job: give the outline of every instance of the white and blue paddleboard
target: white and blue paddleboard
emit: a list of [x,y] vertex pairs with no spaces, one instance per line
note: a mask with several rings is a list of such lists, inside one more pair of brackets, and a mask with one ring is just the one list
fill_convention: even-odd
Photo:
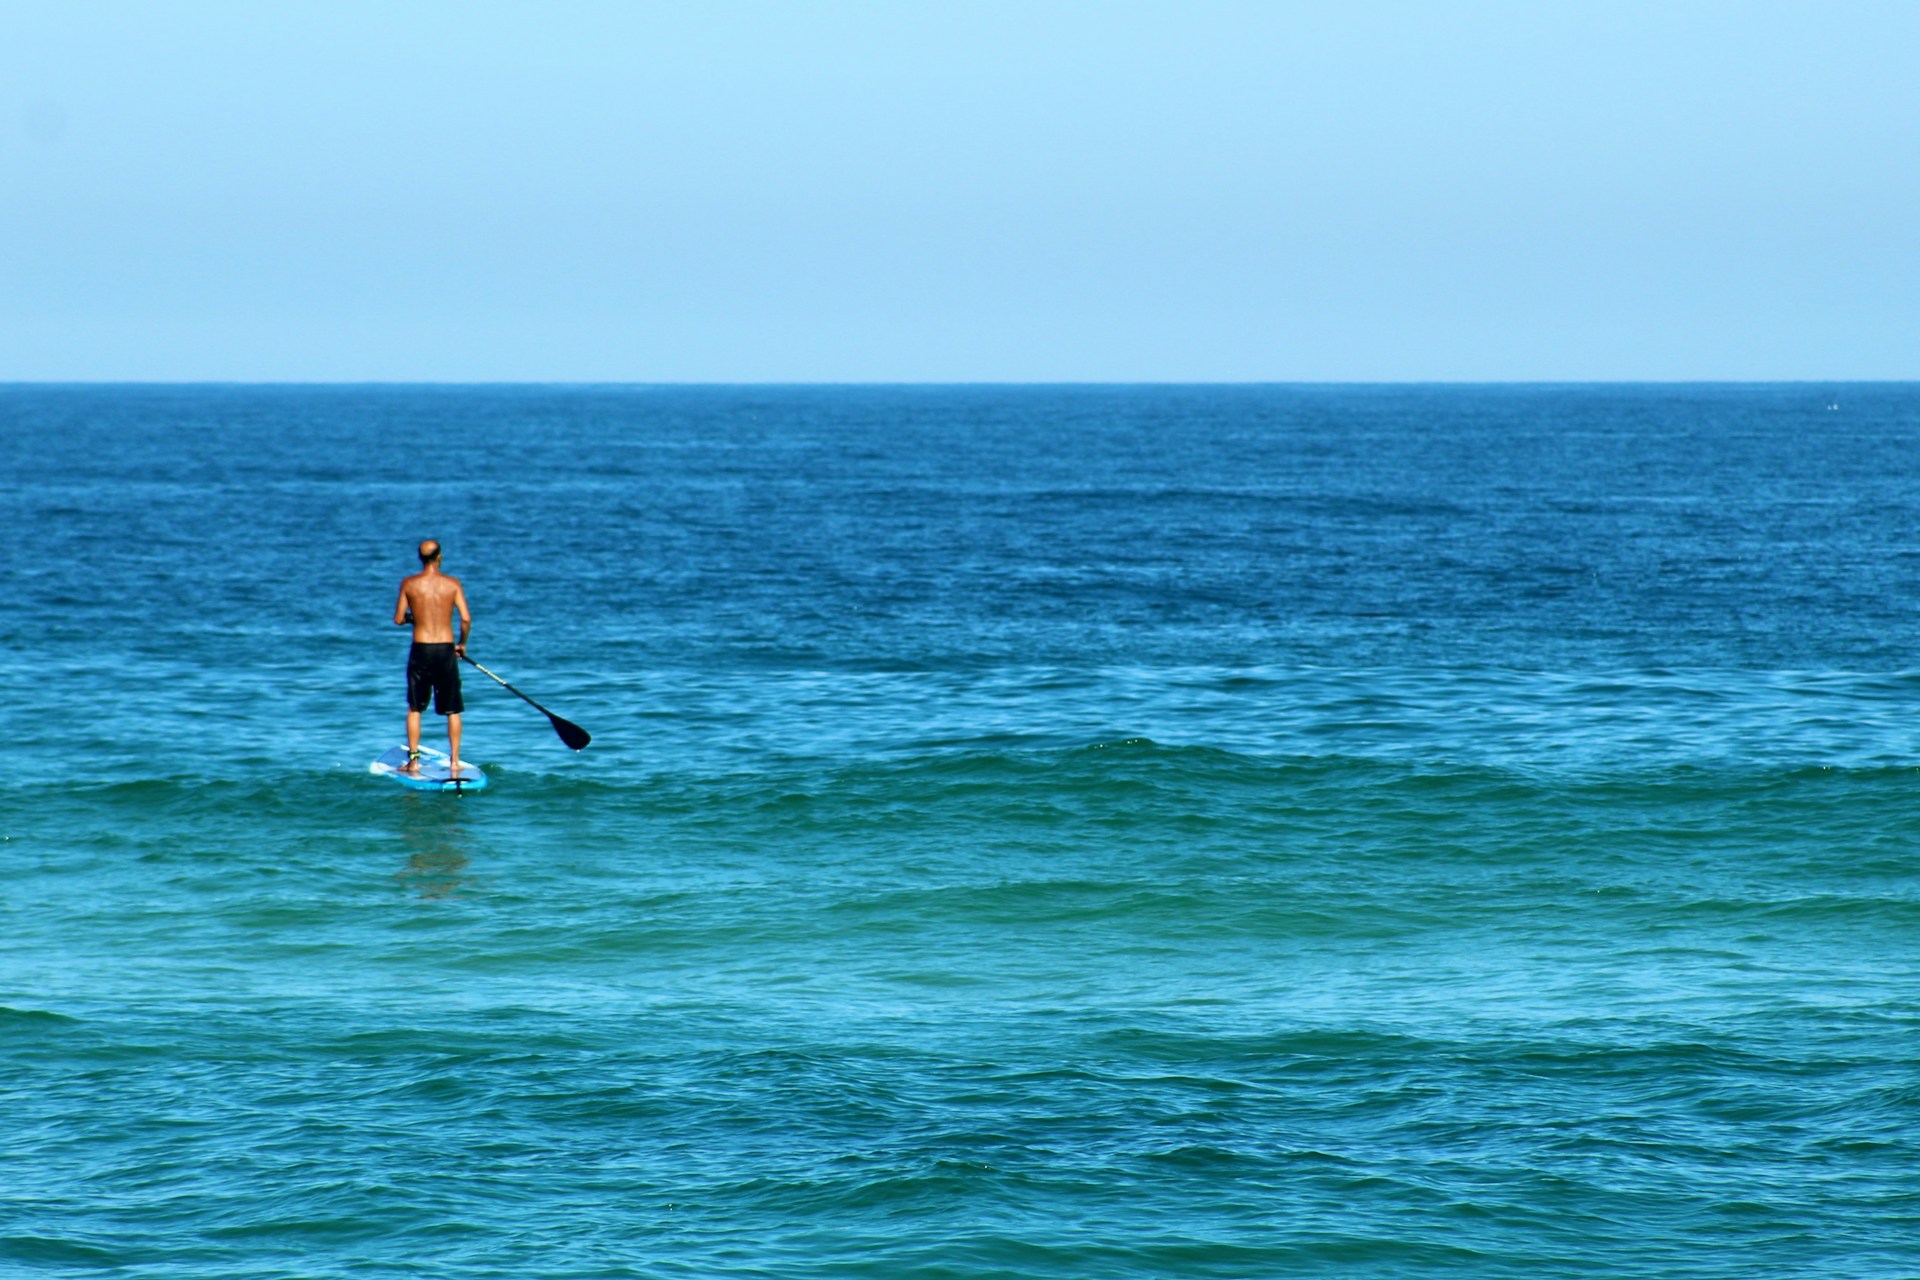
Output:
[[407,748],[401,745],[388,749],[369,765],[369,773],[389,778],[410,789],[429,791],[466,792],[481,790],[487,786],[488,779],[478,766],[468,762],[462,762],[459,778],[452,777],[449,769],[450,759],[443,751],[423,745],[420,750],[418,774],[406,772]]

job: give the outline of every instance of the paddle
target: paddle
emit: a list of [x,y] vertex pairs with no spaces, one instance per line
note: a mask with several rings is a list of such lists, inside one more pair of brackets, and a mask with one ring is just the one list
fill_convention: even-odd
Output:
[[567,746],[576,751],[582,750],[591,740],[590,734],[579,726],[551,712],[484,666],[463,653],[462,658],[515,695],[528,703],[547,716],[561,739]]

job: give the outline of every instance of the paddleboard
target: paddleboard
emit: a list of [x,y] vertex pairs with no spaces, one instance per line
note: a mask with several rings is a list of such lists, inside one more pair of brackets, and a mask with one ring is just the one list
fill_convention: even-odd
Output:
[[488,783],[486,775],[474,764],[463,761],[458,780],[450,776],[448,756],[441,750],[422,745],[418,774],[403,771],[408,759],[405,745],[398,745],[384,752],[369,765],[369,772],[392,780],[410,789],[429,791],[468,792],[484,789]]

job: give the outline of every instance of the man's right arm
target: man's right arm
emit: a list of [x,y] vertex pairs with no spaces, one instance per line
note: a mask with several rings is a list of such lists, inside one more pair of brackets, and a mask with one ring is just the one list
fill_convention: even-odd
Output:
[[462,585],[456,581],[454,592],[454,603],[460,623],[458,640],[455,651],[458,656],[465,657],[465,650],[471,623],[470,613]]

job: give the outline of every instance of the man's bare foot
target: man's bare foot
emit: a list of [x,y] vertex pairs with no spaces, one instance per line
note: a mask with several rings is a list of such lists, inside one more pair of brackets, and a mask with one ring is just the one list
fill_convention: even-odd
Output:
[[418,776],[420,772],[420,753],[416,751],[410,751],[407,761],[398,771],[414,776]]

